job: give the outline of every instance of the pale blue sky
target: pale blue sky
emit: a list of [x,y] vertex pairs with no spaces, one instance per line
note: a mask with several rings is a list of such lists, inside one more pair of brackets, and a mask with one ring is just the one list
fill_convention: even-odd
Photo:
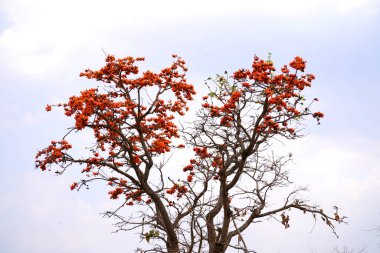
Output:
[[308,185],[311,191],[305,196],[326,208],[338,205],[349,218],[349,225],[340,225],[337,230],[341,238],[337,240],[323,224],[318,221],[312,233],[313,219],[295,216],[288,231],[275,222],[261,224],[246,233],[251,246],[260,253],[313,252],[330,252],[335,246],[355,248],[366,246],[369,253],[380,252],[380,236],[367,230],[380,224],[380,122],[379,101],[380,85],[378,79],[380,71],[380,5],[378,0],[350,0],[230,1],[191,1],[184,4],[180,1],[102,1],[0,0],[0,152],[2,176],[0,180],[0,252],[15,253],[68,252],[72,253],[131,252],[140,238],[132,233],[112,234],[112,221],[99,218],[99,213],[113,206],[106,193],[108,189],[103,187],[81,192],[71,192],[68,187],[76,177],[74,172],[60,177],[34,170],[34,154],[52,139],[60,138],[71,121],[57,112],[45,113],[44,105],[59,102],[93,84],[77,75],[85,68],[101,66],[104,56],[101,48],[120,57],[128,55],[146,57],[146,68],[160,69],[168,64],[172,53],[182,55],[189,67],[188,80],[194,83],[201,96],[205,90],[202,85],[205,78],[227,70],[250,66],[254,54],[264,57],[270,52],[276,65],[287,64],[295,55],[303,56],[308,62],[308,70],[317,76],[314,87],[307,92],[309,97],[319,97],[320,101],[315,107],[327,114],[320,127],[311,122],[308,127],[309,135],[304,140],[287,145],[285,149],[293,152],[296,164],[291,169],[294,181],[299,185]]

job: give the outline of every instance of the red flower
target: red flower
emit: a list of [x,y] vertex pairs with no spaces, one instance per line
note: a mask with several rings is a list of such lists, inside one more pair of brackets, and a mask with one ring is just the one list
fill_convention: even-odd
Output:
[[123,193],[123,189],[119,187],[115,188],[113,191],[109,191],[108,194],[112,195],[109,197],[112,199],[116,199],[120,196],[119,195]]
[[70,190],[74,190],[77,186],[78,185],[75,181],[70,187]]
[[289,70],[285,64],[283,68],[281,68],[282,73],[287,74],[289,73]]
[[170,194],[174,194],[176,190],[173,188],[166,190],[166,193]]
[[248,88],[252,86],[247,82],[244,82],[243,84],[242,82],[242,86]]
[[198,147],[194,147],[193,150],[196,154],[198,156],[202,159],[204,159],[211,156],[210,155],[209,153],[208,155],[207,148],[208,147],[202,147],[204,148]]
[[324,114],[320,112],[315,112],[313,115],[314,118],[323,118],[324,116]]
[[231,99],[235,101],[236,101],[240,98],[241,94],[241,92],[239,91],[235,91],[231,93]]
[[190,164],[185,167],[183,169],[184,172],[188,171],[192,171],[194,166],[191,164]]
[[301,57],[297,56],[289,65],[293,68],[297,70],[299,70],[303,72],[306,66],[306,61],[304,61]]

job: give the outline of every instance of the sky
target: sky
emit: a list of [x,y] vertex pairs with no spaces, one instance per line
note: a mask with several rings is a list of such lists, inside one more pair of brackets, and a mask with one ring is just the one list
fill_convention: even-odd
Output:
[[[307,0],[227,1],[221,0],[163,1],[32,0],[0,0],[0,173],[0,253],[76,253],[133,252],[140,240],[136,233],[113,233],[112,220],[102,218],[99,214],[115,205],[106,194],[107,188],[101,186],[78,192],[69,190],[69,186],[77,177],[74,171],[59,177],[34,169],[34,157],[37,151],[47,145],[50,140],[60,138],[72,122],[58,111],[46,114],[44,105],[66,101],[68,97],[96,84],[78,77],[80,72],[89,67],[95,69],[103,65],[104,52],[118,56],[146,56],[143,66],[149,69],[158,70],[170,64],[172,53],[180,54],[186,61],[189,69],[188,81],[194,84],[201,97],[206,91],[202,81],[219,73],[250,67],[254,53],[265,58],[270,51],[275,65],[282,66],[298,55],[307,60],[307,70],[318,77],[307,94],[310,98],[318,97],[321,101],[314,107],[327,115],[319,127],[311,120],[306,128],[307,136],[301,140],[280,145],[279,149],[292,152],[295,162],[291,167],[291,177],[297,185],[309,186],[305,197],[327,209],[338,205],[349,223],[337,226],[338,240],[322,222],[316,222],[310,217],[294,216],[287,231],[276,221],[261,222],[245,233],[249,246],[259,253],[329,253],[336,247],[354,249],[365,248],[368,253],[380,252],[380,234],[370,229],[380,226],[380,125],[379,101],[380,85],[378,79],[380,68],[380,0]],[[197,101],[190,107],[197,108]]]

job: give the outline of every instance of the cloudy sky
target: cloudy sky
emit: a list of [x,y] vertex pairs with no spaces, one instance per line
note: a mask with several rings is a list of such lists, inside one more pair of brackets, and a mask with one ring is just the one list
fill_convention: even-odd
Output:
[[58,139],[72,122],[57,112],[45,113],[45,105],[62,101],[93,84],[77,75],[87,67],[96,68],[101,66],[104,56],[102,50],[120,57],[129,55],[147,57],[144,66],[156,70],[166,66],[171,61],[170,54],[177,53],[186,60],[189,68],[188,80],[195,85],[201,95],[205,90],[202,84],[204,79],[227,70],[232,71],[238,68],[249,67],[254,54],[264,57],[271,51],[274,64],[284,65],[298,55],[308,60],[308,71],[317,75],[314,87],[308,91],[308,96],[321,98],[316,108],[326,114],[321,127],[310,121],[307,137],[294,143],[287,143],[284,148],[294,154],[295,163],[291,168],[291,176],[298,185],[308,186],[310,191],[304,196],[328,210],[337,204],[350,224],[337,226],[338,240],[321,221],[314,226],[313,218],[300,216],[292,218],[291,228],[286,230],[275,221],[260,224],[246,233],[250,247],[261,253],[312,252],[316,253],[331,252],[334,247],[356,249],[364,246],[369,253],[380,252],[380,234],[370,230],[380,225],[380,121],[379,102],[380,85],[378,78],[380,71],[380,2],[376,0],[303,0],[231,1],[195,0],[191,1],[67,0],[0,0],[0,173],[0,252],[19,253],[79,253],[132,252],[139,240],[135,233],[113,233],[112,220],[102,219],[99,214],[113,206],[106,193],[107,189],[94,187],[88,191],[70,192],[69,186],[76,178],[74,173],[60,177],[34,170],[34,154],[52,139]]

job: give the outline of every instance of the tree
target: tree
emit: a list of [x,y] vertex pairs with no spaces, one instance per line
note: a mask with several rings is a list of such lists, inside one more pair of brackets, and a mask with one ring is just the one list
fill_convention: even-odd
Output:
[[[290,186],[286,166],[291,159],[291,155],[275,156],[269,147],[278,139],[294,140],[301,137],[301,123],[309,117],[313,117],[319,122],[324,113],[311,111],[311,106],[317,99],[308,102],[302,94],[304,89],[310,86],[315,77],[311,74],[303,74],[307,63],[301,58],[297,57],[277,73],[270,58],[265,61],[255,56],[251,69],[239,69],[230,76],[226,73],[206,82],[210,91],[192,123],[180,128],[176,120],[176,115],[184,115],[189,109],[186,104],[196,95],[193,85],[187,83],[185,76],[187,71],[184,60],[173,54],[173,64],[157,73],[150,71],[140,73],[137,63],[145,59],[129,57],[118,59],[109,54],[106,58],[106,65],[97,71],[87,69],[79,75],[102,82],[100,87],[85,90],[78,96],[72,96],[67,103],[45,106],[48,112],[54,107],[63,107],[65,115],[74,118],[75,124],[64,137],[38,152],[35,166],[43,171],[57,168],[56,173],[61,174],[71,167],[80,167],[85,177],[70,186],[71,190],[80,189],[95,181],[106,181],[112,189],[108,193],[111,199],[122,199],[123,203],[117,209],[104,213],[108,217],[116,217],[119,230],[141,230],[141,237],[152,244],[152,249],[143,252],[225,252],[228,248],[241,249],[249,253],[243,234],[250,225],[270,217],[278,217],[285,228],[289,227],[289,210],[294,209],[311,214],[315,219],[318,215],[335,233],[333,223],[340,223],[345,218],[339,216],[337,207],[333,214],[329,215],[317,206],[309,204],[298,194],[306,188],[295,188],[288,193],[283,203],[277,206],[269,205],[274,189]],[[88,156],[76,157],[71,151],[72,147],[67,138],[86,129],[93,131],[94,141]],[[187,163],[178,163],[175,168],[166,168],[165,154],[186,146],[193,149],[195,156]],[[135,205],[142,210],[127,218],[119,214],[119,209]],[[173,170],[183,170],[183,179],[175,180],[169,177]],[[175,144],[180,136],[184,142]]]

